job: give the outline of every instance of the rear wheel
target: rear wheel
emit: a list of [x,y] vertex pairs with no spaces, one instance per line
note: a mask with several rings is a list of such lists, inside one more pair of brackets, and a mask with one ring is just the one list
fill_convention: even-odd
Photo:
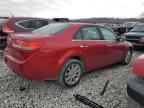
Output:
[[83,72],[83,68],[82,64],[79,60],[73,59],[71,59],[67,62],[66,62],[62,69],[60,74],[59,77],[59,83],[64,86],[68,87],[72,87],[76,86],[79,82],[81,78]]
[[129,48],[126,53],[125,56],[125,57],[122,63],[125,65],[129,64],[131,60],[132,56],[132,49]]

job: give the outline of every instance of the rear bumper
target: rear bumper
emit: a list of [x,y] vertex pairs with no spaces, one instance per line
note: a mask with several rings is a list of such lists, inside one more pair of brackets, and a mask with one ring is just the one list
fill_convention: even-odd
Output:
[[42,56],[36,55],[34,55],[26,60],[22,60],[15,58],[10,55],[5,51],[4,52],[4,56],[5,62],[10,69],[17,74],[18,74],[23,77],[29,80],[53,80],[57,78],[59,70],[57,62],[53,60],[45,60]]
[[[129,96],[130,99],[128,103],[129,105],[130,106],[134,106],[132,107],[128,107],[131,108],[143,108],[144,106],[144,79],[143,78],[135,77],[135,78],[129,81],[127,87],[127,92]],[[135,103],[135,104],[132,102],[131,101],[132,99]],[[138,106],[140,107],[137,107]]]

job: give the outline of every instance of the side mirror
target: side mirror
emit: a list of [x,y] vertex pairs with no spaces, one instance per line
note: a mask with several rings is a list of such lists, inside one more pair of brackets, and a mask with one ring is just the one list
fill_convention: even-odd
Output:
[[124,42],[126,40],[122,37],[119,37],[119,42]]
[[122,35],[118,32],[115,33],[119,36],[120,36]]

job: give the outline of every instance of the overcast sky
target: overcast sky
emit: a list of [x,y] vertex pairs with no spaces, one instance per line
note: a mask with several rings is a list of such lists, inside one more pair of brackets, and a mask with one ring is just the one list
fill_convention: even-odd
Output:
[[21,16],[40,17],[46,18],[61,17],[67,17],[73,19],[82,18],[101,17],[117,17],[124,18],[137,17],[144,12],[144,0],[0,0],[0,15],[7,15],[10,13],[8,12],[9,10],[16,16]]

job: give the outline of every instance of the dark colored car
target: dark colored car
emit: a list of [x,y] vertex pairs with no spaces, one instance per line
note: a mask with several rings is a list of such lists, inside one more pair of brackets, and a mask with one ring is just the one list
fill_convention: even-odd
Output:
[[132,29],[134,27],[139,24],[141,24],[141,22],[124,22],[123,25],[127,27]]
[[69,19],[67,18],[53,18],[52,20],[56,22],[69,22]]
[[124,37],[125,37],[126,40],[130,42],[134,45],[137,45],[144,46],[144,24],[140,24],[136,26],[131,30],[131,31],[122,35]]
[[11,17],[13,18],[8,18],[6,19],[0,18],[1,21],[2,19],[2,23],[0,23],[1,27],[0,25],[0,43],[1,41],[0,45],[1,49],[4,49],[6,46],[7,40],[7,36],[11,33],[25,32],[29,32],[31,31],[39,28],[49,24],[49,21],[46,19],[38,18],[34,18],[18,17]]
[[6,38],[7,34],[8,33],[4,33],[3,30],[3,24],[10,18],[6,17],[0,17],[0,49],[2,49],[6,46],[6,42],[7,36]]
[[54,23],[48,25],[29,33],[12,34],[8,39],[8,45],[4,52],[5,59],[5,63],[16,73],[30,80],[40,80],[57,79],[63,85],[68,87],[72,87],[78,84],[80,80],[83,73],[109,65],[120,62],[127,64],[130,62],[132,55],[132,47],[131,43],[127,42],[122,38],[120,38],[113,32],[105,27],[93,24],[83,23]]
[[112,28],[114,32],[115,32],[120,36],[125,33],[129,32],[132,28],[130,26],[130,28],[126,26],[122,25],[121,26],[113,27]]
[[129,108],[144,108],[144,55],[143,55],[139,57],[135,60],[133,67],[133,72],[138,76],[136,76],[128,82],[127,90],[129,97],[128,102]]

